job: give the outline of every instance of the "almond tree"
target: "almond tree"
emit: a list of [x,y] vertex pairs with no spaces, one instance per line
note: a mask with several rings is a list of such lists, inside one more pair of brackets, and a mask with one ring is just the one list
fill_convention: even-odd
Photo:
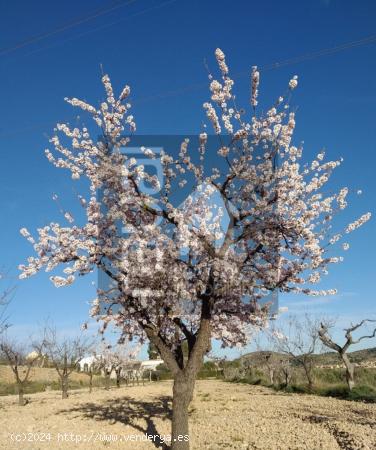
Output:
[[25,386],[28,382],[31,370],[39,359],[42,357],[41,349],[35,344],[33,353],[27,354],[26,346],[4,337],[0,343],[0,354],[8,363],[14,375],[17,387],[18,395],[18,405],[23,406],[27,403],[24,398]]
[[119,344],[115,346],[111,347],[111,363],[116,376],[116,384],[117,388],[120,388],[120,383],[123,376],[123,372],[125,367],[130,361],[134,361],[137,353],[138,353],[138,348],[133,349],[128,347],[124,344]]
[[47,326],[44,330],[43,345],[46,356],[57,372],[60,380],[62,395],[62,399],[68,398],[69,378],[73,371],[77,370],[78,364],[85,355],[92,347],[92,343],[80,336],[72,338],[60,338],[57,333],[56,328],[51,326]]
[[109,344],[103,345],[98,355],[96,355],[96,360],[94,364],[97,370],[101,370],[105,377],[105,388],[109,390],[111,373],[114,372],[116,376],[116,385],[119,389],[124,367],[130,361],[134,360],[140,349],[138,345],[131,347],[124,342],[113,346]]
[[[15,291],[15,287],[13,286],[9,286],[5,288],[0,292],[0,335],[9,327],[9,323],[7,322],[8,318],[6,316],[6,309],[10,302],[13,296]],[[4,272],[0,272],[0,281],[5,280],[6,276]]]
[[111,378],[110,377],[113,370],[113,368],[111,364],[110,359],[109,353],[100,352],[102,353],[98,355],[95,355],[96,358],[91,367],[91,369],[100,373],[104,376],[104,388],[107,390],[111,389],[110,388],[110,382]]
[[[95,351],[93,351],[93,357],[90,362],[85,369],[85,366],[81,372],[81,373],[86,374],[89,378],[89,393],[92,393],[93,387],[93,379],[94,375],[99,374],[100,374],[103,369],[102,362],[101,358],[97,356]],[[93,349],[96,345],[95,341],[93,342]],[[80,366],[83,361],[84,357],[80,362]]]
[[93,379],[94,375],[98,373],[99,371],[97,367],[95,362],[94,361],[87,369],[87,371],[83,371],[82,373],[86,374],[89,378],[89,393],[92,393],[93,387]]
[[[70,170],[74,181],[84,176],[90,188],[79,197],[84,213],[83,220],[66,211],[64,225],[54,222],[39,229],[36,239],[24,228],[20,231],[33,245],[37,254],[20,267],[22,279],[44,268],[48,271],[63,268],[63,273],[50,277],[57,287],[72,284],[78,276],[90,273],[96,268],[112,281],[107,288],[99,289],[91,313],[106,325],[111,322],[119,327],[124,337],[153,343],[173,375],[172,449],[188,449],[188,407],[192,398],[196,377],[213,338],[220,339],[224,347],[247,344],[251,328],[264,326],[268,310],[258,306],[260,300],[276,290],[316,295],[333,294],[335,290],[320,291],[313,289],[331,265],[342,260],[331,249],[342,236],[360,226],[370,218],[369,212],[333,235],[329,234],[331,220],[336,213],[346,207],[347,188],[327,195],[322,190],[340,161],[324,161],[324,151],[309,165],[301,166],[302,146],[291,145],[296,113],[289,107],[290,95],[297,85],[297,77],[291,78],[285,97],[279,97],[274,106],[262,114],[257,113],[259,73],[256,67],[252,69],[250,99],[252,114],[238,108],[232,91],[233,83],[222,51],[218,48],[215,53],[221,75],[219,81],[210,76],[211,100],[203,105],[217,140],[216,150],[208,148],[209,135],[203,130],[193,151],[188,140],[184,140],[178,150],[169,154],[164,150],[158,155],[151,148],[142,148],[143,156],[153,161],[159,157],[163,168],[164,182],[123,152],[136,128],[129,101],[130,88],[126,85],[117,98],[107,74],[102,77],[107,98],[97,107],[76,98],[67,99],[68,103],[81,109],[91,117],[101,133],[99,140],[90,125],[75,127],[58,123],[50,140],[55,151],[46,150],[46,156],[56,167]],[[180,208],[177,204],[176,191],[183,188],[190,181],[193,193]],[[160,191],[157,199],[141,188],[144,182]],[[188,359],[183,359],[182,344],[188,344]],[[224,231],[221,226],[225,214],[230,220]],[[213,205],[214,194],[220,197],[220,202]]]
[[315,363],[314,356],[319,350],[319,346],[320,342],[318,332],[320,325],[320,321],[312,318],[307,314],[301,319],[295,316],[290,316],[287,321],[286,326],[276,331],[272,335],[276,343],[278,350],[288,356],[303,369],[308,385],[308,390],[313,390],[314,382],[314,375],[313,371]]
[[264,351],[258,356],[260,356],[262,364],[266,367],[268,373],[270,385],[274,386],[276,381],[276,376],[278,372],[280,365],[280,356],[275,354],[271,351]]
[[227,360],[226,356],[219,356],[215,354],[211,351],[210,353],[206,355],[207,359],[211,362],[212,362],[215,368],[216,375],[217,379],[219,375],[223,376],[224,370]]
[[284,387],[288,387],[290,384],[292,377],[292,369],[291,364],[289,359],[280,359],[279,372],[280,376],[282,379],[282,383]]
[[354,372],[355,367],[348,357],[347,352],[349,350],[350,346],[358,343],[364,339],[370,339],[376,337],[376,327],[370,335],[365,335],[361,336],[357,339],[353,339],[353,333],[367,323],[376,322],[376,320],[369,319],[365,319],[357,324],[345,329],[345,342],[342,346],[334,341],[329,334],[329,330],[334,324],[327,321],[322,323],[318,332],[320,339],[324,345],[338,353],[345,366],[346,372],[346,380],[349,390],[351,391],[355,385]]
[[156,347],[150,342],[148,346],[148,354],[149,360],[155,360],[159,358],[159,353]]
[[278,346],[276,345],[278,341],[273,334],[267,333],[266,334],[267,339],[265,343],[256,338],[255,340],[257,352],[257,354],[254,354],[252,359],[255,359],[255,365],[263,367],[267,370],[269,378],[270,385],[275,385],[277,376],[281,371],[284,361],[289,357],[281,356],[278,352]]

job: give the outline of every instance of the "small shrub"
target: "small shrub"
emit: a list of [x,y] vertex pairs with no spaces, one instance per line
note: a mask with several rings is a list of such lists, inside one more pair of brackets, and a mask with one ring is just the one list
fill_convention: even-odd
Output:
[[318,392],[320,395],[339,398],[345,399],[348,397],[349,393],[348,387],[345,385],[333,385],[335,386],[324,387],[320,388]]
[[348,397],[349,400],[357,400],[369,402],[376,403],[376,389],[370,386],[366,385],[357,385],[359,386],[355,386],[351,392],[349,392]]
[[281,388],[284,392],[293,393],[306,393],[304,394],[310,393],[310,392],[307,386],[303,385],[297,385],[293,384],[286,387],[282,388]]

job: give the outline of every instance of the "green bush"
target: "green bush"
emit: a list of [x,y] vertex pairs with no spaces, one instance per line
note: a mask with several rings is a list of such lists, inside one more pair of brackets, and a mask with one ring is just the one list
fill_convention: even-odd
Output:
[[[318,384],[331,384],[336,385],[341,384],[345,384],[346,377],[345,374],[345,368],[341,369],[315,369],[314,372],[315,378]],[[374,386],[376,389],[376,370],[367,368],[355,368],[355,379],[357,384],[362,385]]]
[[16,385],[14,384],[0,382],[0,395],[9,395],[16,394]]
[[173,379],[172,374],[171,372],[165,364],[162,363],[157,366],[156,370],[152,372],[152,381],[166,380]]
[[350,391],[346,385],[339,385],[335,386],[332,386],[320,389],[319,394],[321,395],[339,398],[356,401],[363,401],[375,403],[376,401],[376,389],[370,386],[366,385],[357,385]]
[[236,378],[230,381],[255,385],[258,384],[288,393],[300,393],[311,394],[334,397],[347,400],[371,402],[376,402],[376,369],[356,368],[355,375],[356,386],[350,392],[345,381],[345,370],[340,368],[338,369],[314,369],[314,388],[310,391],[308,387],[306,379],[302,370],[298,368],[295,368],[293,382],[287,387],[279,383],[271,387],[267,374],[261,370],[253,368],[254,369],[248,369],[245,376],[241,378]]
[[347,398],[349,394],[349,390],[347,386],[343,384],[338,384],[340,385],[335,385],[327,387],[322,387],[318,389],[317,393],[320,395],[345,399]]
[[304,394],[311,393],[306,385],[299,385],[293,384],[286,387],[278,386],[275,388],[278,390],[283,390],[284,392],[293,393],[306,393]]
[[349,400],[359,400],[369,402],[376,403],[376,389],[370,386],[366,385],[358,385],[353,388],[351,392],[349,392],[348,397]]
[[343,369],[315,369],[314,372],[315,379],[316,379],[318,383],[323,383],[334,384],[343,383],[345,379],[345,370]]

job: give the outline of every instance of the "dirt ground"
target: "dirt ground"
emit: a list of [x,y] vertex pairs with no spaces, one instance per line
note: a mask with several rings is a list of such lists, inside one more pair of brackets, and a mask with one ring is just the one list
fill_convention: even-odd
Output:
[[[192,449],[245,449],[280,450],[305,449],[314,450],[349,449],[376,450],[376,405],[305,395],[277,393],[261,387],[206,380],[197,382],[195,397],[190,409],[190,440]],[[85,390],[71,391],[70,398],[61,401],[59,392],[53,391],[29,395],[30,403],[23,407],[17,406],[15,396],[0,397],[0,449],[77,449],[81,450],[112,449],[136,450],[166,448],[162,442],[170,433],[171,382],[160,382],[141,386],[113,388],[109,391],[97,388],[91,395]],[[146,440],[145,433],[159,436],[154,443]]]

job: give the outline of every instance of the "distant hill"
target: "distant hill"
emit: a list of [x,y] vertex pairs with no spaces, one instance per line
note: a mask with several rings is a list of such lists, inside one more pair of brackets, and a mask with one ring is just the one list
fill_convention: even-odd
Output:
[[[372,363],[376,364],[376,347],[367,349],[359,350],[351,352],[348,352],[349,357],[352,362],[359,364]],[[327,365],[338,364],[340,360],[337,353],[333,352],[329,352],[321,354],[315,356],[320,364]]]
[[[348,352],[350,360],[356,364],[376,367],[376,347],[350,352]],[[276,352],[260,351],[247,353],[234,361],[242,360],[255,365],[263,360],[267,354],[273,353],[274,356],[282,360],[290,359],[290,357],[284,354]],[[317,365],[322,366],[331,366],[341,364],[340,358],[336,352],[328,352],[314,355]]]

